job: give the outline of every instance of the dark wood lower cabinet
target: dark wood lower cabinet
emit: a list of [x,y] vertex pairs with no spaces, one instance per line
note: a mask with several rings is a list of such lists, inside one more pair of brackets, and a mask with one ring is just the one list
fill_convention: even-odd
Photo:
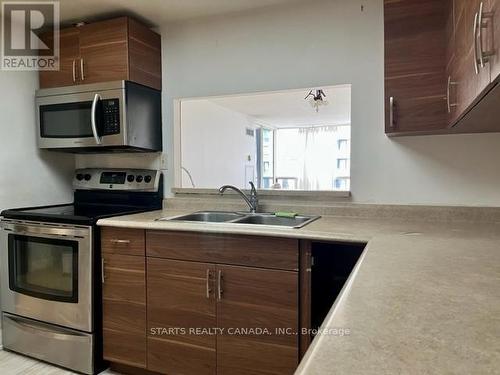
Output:
[[[130,242],[144,233],[123,231],[119,233],[107,230],[103,238],[103,255],[105,276],[103,288],[104,357],[112,363],[131,366],[140,374],[139,367],[151,372],[172,375],[292,375],[299,362],[299,303],[298,240],[243,236],[239,242],[237,236],[206,236],[199,234],[159,232],[146,232],[145,252],[138,247],[133,253],[147,256],[130,255],[131,249],[108,246],[116,237]],[[266,253],[270,254],[270,267],[265,266]],[[211,254],[214,260],[210,261],[193,260],[199,258],[209,260]],[[183,253],[177,247],[187,250],[183,259]],[[174,260],[165,255],[175,256]],[[222,262],[227,259],[231,264]]]
[[147,258],[148,340],[147,346],[148,354],[148,369],[169,374],[200,375],[216,374],[216,335],[195,334],[194,329],[212,329],[216,327],[216,310],[214,290],[215,266],[211,264],[152,258]]
[[103,289],[103,343],[104,359],[146,369],[146,296],[145,257],[116,254],[111,254],[103,253],[103,274],[104,278]]
[[217,265],[218,291],[217,318],[218,328],[224,330],[217,337],[217,374],[224,375],[292,374],[297,367],[299,354],[298,345],[299,340],[298,305],[298,273],[294,272],[245,267]]

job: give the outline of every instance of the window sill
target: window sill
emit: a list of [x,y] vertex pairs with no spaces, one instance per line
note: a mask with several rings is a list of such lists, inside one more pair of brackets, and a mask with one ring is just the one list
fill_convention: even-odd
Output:
[[[269,197],[270,199],[275,198],[292,198],[296,197],[299,198],[311,198],[325,200],[346,200],[351,197],[351,191],[327,191],[321,190],[315,191],[293,190],[283,190],[261,189],[257,190],[259,197],[264,198]],[[172,188],[171,191],[174,195],[189,195],[187,194],[196,195],[218,195],[220,194],[217,189],[200,188]],[[224,194],[238,194],[233,191],[229,191]],[[249,193],[250,191],[246,189],[242,190]]]

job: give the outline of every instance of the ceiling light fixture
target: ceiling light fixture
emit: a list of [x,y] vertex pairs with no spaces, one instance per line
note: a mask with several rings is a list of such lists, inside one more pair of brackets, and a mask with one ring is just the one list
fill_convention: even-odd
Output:
[[316,112],[319,112],[319,107],[323,105],[327,105],[328,103],[329,102],[323,99],[326,98],[326,95],[322,89],[317,89],[319,90],[315,90],[315,94],[313,90],[310,90],[309,92],[304,99],[306,99],[310,98],[309,101],[312,107],[315,108]]

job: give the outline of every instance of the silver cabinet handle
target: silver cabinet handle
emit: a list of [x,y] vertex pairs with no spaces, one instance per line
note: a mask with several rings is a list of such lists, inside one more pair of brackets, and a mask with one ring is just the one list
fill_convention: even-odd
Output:
[[453,85],[458,85],[458,82],[453,81],[451,80],[451,76],[448,77],[447,90],[447,107],[448,113],[451,113],[451,107],[457,107],[458,104],[456,103],[450,103],[450,87]]
[[222,282],[223,280],[223,275],[221,270],[219,270],[218,273],[218,283],[217,281],[218,287],[218,300],[221,301],[223,292]]
[[82,57],[80,60],[80,66],[81,80],[83,81],[85,80],[84,67],[84,60]]
[[474,45],[473,44],[474,52],[474,63],[475,75],[479,74],[479,67],[478,48],[477,40],[478,38],[477,34],[478,26],[478,21],[479,17],[478,13],[476,13],[474,19],[473,31]]
[[76,80],[76,61],[77,60],[73,59],[72,64],[72,75],[73,81],[75,84]]
[[115,239],[111,239],[110,241],[111,243],[120,244],[130,244],[130,240]]
[[101,258],[101,280],[103,285],[105,282],[105,277],[106,279],[105,272],[105,262],[104,258]]
[[206,295],[207,299],[210,299],[210,295],[211,291],[210,285],[211,271],[208,269],[207,268],[206,275]]
[[483,8],[483,3],[481,1],[479,9],[477,25],[478,33],[477,38],[479,41],[479,51],[478,53],[479,57],[479,61],[478,63],[482,69],[485,67],[485,63],[489,63],[489,57],[493,55],[494,53],[490,51],[485,52],[483,46],[482,29],[487,28],[487,25],[483,21],[484,18],[492,18],[493,14],[490,12],[483,12],[484,6]]
[[99,94],[95,94],[92,104],[91,111],[91,124],[93,135],[97,145],[100,145],[102,142],[97,130],[97,123],[96,116],[97,104],[98,102],[101,98]]
[[394,97],[391,96],[389,99],[389,124],[390,128],[394,128],[394,109],[395,101]]

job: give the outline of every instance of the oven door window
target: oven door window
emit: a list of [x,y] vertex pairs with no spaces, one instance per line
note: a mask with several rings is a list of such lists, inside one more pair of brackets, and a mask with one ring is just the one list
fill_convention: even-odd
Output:
[[69,103],[49,105],[42,105],[39,107],[40,113],[40,133],[42,138],[84,138],[93,137],[91,122],[91,113],[92,101]]
[[47,300],[76,303],[78,302],[78,242],[76,241],[43,238],[9,234],[9,283],[10,289],[19,293]]

